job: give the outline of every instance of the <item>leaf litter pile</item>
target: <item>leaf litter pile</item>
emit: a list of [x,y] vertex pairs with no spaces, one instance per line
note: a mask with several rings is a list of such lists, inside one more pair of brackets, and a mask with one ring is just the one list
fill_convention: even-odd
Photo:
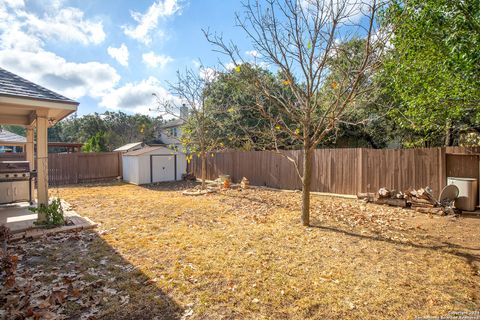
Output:
[[58,235],[38,240],[12,243],[8,251],[18,258],[15,285],[2,289],[2,301],[7,303],[7,313],[21,312],[19,316],[88,319],[236,319],[240,318],[273,319],[283,318],[304,319],[346,318],[411,319],[416,317],[445,315],[455,311],[474,311],[480,309],[480,219],[469,217],[451,218],[425,215],[408,210],[363,203],[355,200],[312,196],[312,227],[306,228],[299,224],[301,195],[297,192],[283,192],[260,189],[228,190],[197,197],[181,196],[182,184],[162,184],[148,188],[118,183],[62,188],[58,190],[60,196],[70,203],[76,211],[100,224],[96,232]]
[[[0,291],[1,318],[8,319],[88,319],[92,320],[101,317],[105,310],[113,308],[118,311],[127,306],[131,301],[131,291],[135,288],[142,289],[149,286],[149,280],[137,272],[135,267],[127,263],[112,253],[111,249],[104,246],[93,231],[80,233],[66,233],[48,236],[37,240],[24,240],[12,243],[9,247],[8,268],[6,274],[11,276],[6,278]],[[168,310],[156,310],[167,315],[174,314]],[[126,278],[129,283],[127,289],[122,284]]]

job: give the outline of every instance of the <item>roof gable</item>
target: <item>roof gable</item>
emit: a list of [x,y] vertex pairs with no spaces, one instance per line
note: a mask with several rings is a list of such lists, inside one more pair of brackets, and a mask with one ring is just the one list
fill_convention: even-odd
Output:
[[186,122],[182,119],[175,119],[167,122],[160,126],[161,129],[171,128],[173,127],[177,127],[182,125]]
[[136,143],[132,143],[126,144],[112,151],[128,151],[128,150],[138,146],[140,146],[144,143],[142,142],[134,142]]
[[50,90],[43,87],[25,79],[0,67],[0,95],[45,100],[62,102],[63,103],[68,103],[78,105],[78,102],[72,100]]
[[0,129],[0,142],[7,143],[26,143],[26,138],[22,136],[3,129]]
[[152,147],[149,146],[141,149],[129,152],[123,154],[123,156],[138,156],[146,154],[152,152],[160,152],[163,154],[178,154],[178,152],[176,151],[162,146]]

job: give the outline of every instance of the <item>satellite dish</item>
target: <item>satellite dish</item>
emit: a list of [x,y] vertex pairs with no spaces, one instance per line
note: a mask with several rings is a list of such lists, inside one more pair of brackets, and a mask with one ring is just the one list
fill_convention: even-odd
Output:
[[457,186],[452,184],[445,186],[442,190],[439,196],[439,202],[442,203],[445,201],[453,201],[457,199],[459,194],[459,190]]

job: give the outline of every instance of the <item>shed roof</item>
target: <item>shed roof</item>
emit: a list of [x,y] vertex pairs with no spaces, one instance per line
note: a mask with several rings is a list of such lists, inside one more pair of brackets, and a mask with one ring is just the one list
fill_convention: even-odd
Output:
[[136,143],[132,143],[126,144],[112,151],[128,151],[130,149],[143,144],[143,142],[134,142]]
[[4,69],[0,67],[0,95],[31,98],[45,100],[55,101],[72,104],[78,105],[78,103],[57,93],[43,87],[25,79]]
[[161,151],[166,152],[168,152],[172,154],[179,153],[169,148],[158,146],[156,147],[147,147],[137,150],[129,152],[122,154],[125,156],[140,156],[150,152],[163,150]]

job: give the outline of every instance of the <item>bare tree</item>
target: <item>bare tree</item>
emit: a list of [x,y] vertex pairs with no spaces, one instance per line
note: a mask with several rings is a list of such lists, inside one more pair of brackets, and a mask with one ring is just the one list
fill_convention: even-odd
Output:
[[[182,135],[180,139],[190,160],[192,155],[197,153],[201,160],[201,178],[202,182],[201,187],[205,190],[206,172],[206,161],[207,153],[217,149],[217,141],[214,136],[210,134],[209,128],[212,124],[211,122],[212,118],[209,113],[209,108],[206,99],[208,89],[211,83],[215,80],[216,72],[213,68],[207,68],[202,65],[198,70],[194,69],[187,69],[183,72],[177,71],[177,82],[168,82],[169,91],[176,99],[162,99],[154,93],[157,103],[155,110],[174,117],[182,121]],[[184,106],[188,108],[188,113],[184,113],[180,112],[180,106]]]
[[[302,210],[301,221],[307,227],[310,223],[310,194],[312,174],[312,159],[314,149],[334,132],[340,123],[348,118],[348,114],[357,107],[359,101],[369,94],[369,90],[365,83],[369,81],[369,76],[378,65],[387,35],[377,30],[376,15],[383,4],[375,0],[367,2],[351,0],[267,0],[263,1],[254,0],[243,3],[245,13],[236,17],[238,26],[245,32],[264,64],[275,69],[282,78],[283,90],[273,90],[260,79],[255,82],[262,94],[256,102],[255,108],[270,124],[270,133],[274,149],[288,158],[293,163],[302,182]],[[239,49],[233,42],[226,42],[221,35],[204,30],[207,40],[214,45],[216,51],[227,55],[239,69],[245,62]],[[345,42],[359,38],[364,39],[364,48],[360,61],[335,65],[331,64],[332,59],[342,54]],[[301,159],[290,157],[283,149],[282,139],[297,142],[303,151]],[[273,102],[276,106],[274,113],[269,106]]]

